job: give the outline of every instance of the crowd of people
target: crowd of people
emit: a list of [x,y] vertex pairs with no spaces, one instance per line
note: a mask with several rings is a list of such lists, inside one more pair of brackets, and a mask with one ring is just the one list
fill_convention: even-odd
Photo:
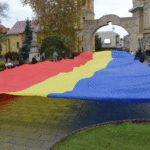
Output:
[[[53,62],[57,62],[57,59],[58,55],[56,51],[54,51],[53,56]],[[38,62],[36,59],[36,54],[32,59],[32,64],[34,64]],[[43,53],[41,58],[43,62],[44,61],[48,59],[45,57],[45,53]],[[65,54],[64,50],[61,54],[61,58],[64,59],[65,59]]]
[[[10,58],[7,58],[6,61],[5,65],[5,69],[6,69],[17,67],[12,63]],[[54,51],[53,56],[53,62],[57,62],[57,59],[58,55],[56,51]],[[35,64],[39,62],[38,61],[36,58],[38,57],[35,55],[34,56],[32,59],[32,60],[31,64]],[[25,64],[25,61],[22,56],[20,60],[19,59],[19,64],[16,66],[20,66],[24,64]],[[43,53],[41,57],[42,62],[43,61],[47,60],[46,56],[45,58],[45,53]],[[64,50],[61,54],[61,58],[64,59],[66,58]],[[72,57],[70,58],[74,59],[75,55],[75,52],[72,52]]]
[[[142,63],[144,62],[145,58],[145,54],[143,50],[139,49],[140,50],[136,50],[136,52],[134,60],[138,60]],[[6,61],[5,65],[5,69],[13,68],[16,66],[11,62],[10,58],[7,58]],[[56,51],[54,51],[53,56],[53,62],[57,62],[57,59],[58,55]],[[34,55],[34,58],[33,56],[31,64],[35,64],[38,63],[37,58],[36,60],[36,55]],[[19,65],[17,66],[20,66],[24,64],[25,64],[25,61],[22,56],[20,60],[19,61]],[[66,58],[65,53],[63,50],[61,54],[61,59],[65,59]],[[43,61],[47,60],[46,56],[45,58],[45,53],[43,53],[41,57],[42,62]],[[77,55],[73,50],[72,54],[71,59],[74,59],[75,55],[76,57]],[[150,61],[149,59],[148,64],[150,67]],[[133,54],[133,52],[130,53]]]

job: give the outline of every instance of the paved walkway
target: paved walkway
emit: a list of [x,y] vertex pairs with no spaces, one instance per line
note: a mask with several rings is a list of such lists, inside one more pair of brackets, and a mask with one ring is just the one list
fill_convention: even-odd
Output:
[[54,144],[64,137],[76,130],[82,128],[96,124],[112,121],[132,119],[150,119],[150,104],[141,104],[119,103],[107,102],[87,101],[69,100],[61,99],[57,99],[38,97],[15,97],[8,95],[1,94],[0,97],[0,143],[0,150],[50,150]]
[[[12,97],[8,95],[6,100],[6,95],[0,95],[1,104],[0,111],[1,109],[0,118],[0,150],[22,150],[20,149],[27,150],[45,150],[50,149],[51,146],[58,140],[64,136],[68,134],[68,132],[63,130],[61,127],[61,121],[64,120],[68,120],[68,124],[70,121],[69,117],[74,116],[78,113],[75,109],[81,106],[81,101],[61,100],[52,99],[40,97],[25,97],[12,99]],[[71,107],[75,107],[73,111]]]

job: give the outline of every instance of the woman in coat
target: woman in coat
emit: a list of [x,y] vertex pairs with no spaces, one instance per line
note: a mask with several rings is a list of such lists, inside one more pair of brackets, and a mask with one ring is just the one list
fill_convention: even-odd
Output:
[[39,61],[36,60],[36,55],[34,55],[34,57],[32,59],[32,63],[30,64],[35,64]]
[[56,62],[57,61],[58,53],[57,55],[56,50],[53,54],[53,62]]
[[9,57],[6,61],[5,66],[6,69],[13,68],[15,67],[12,63]]

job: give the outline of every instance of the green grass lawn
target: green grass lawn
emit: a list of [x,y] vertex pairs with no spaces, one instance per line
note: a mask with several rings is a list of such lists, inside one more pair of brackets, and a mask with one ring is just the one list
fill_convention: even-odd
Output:
[[90,128],[86,130],[81,131],[67,138],[53,148],[53,150],[124,150],[122,149],[129,150],[150,150],[150,124],[146,123],[134,124],[130,122],[118,125],[114,125],[110,124],[102,126]]

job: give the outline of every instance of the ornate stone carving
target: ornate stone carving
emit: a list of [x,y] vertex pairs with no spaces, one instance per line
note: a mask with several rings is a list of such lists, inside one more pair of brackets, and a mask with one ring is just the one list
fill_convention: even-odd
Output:
[[40,56],[39,47],[36,40],[35,34],[35,30],[36,29],[32,28],[32,32],[33,30],[32,34],[32,38],[30,50],[29,55],[29,61],[31,62],[33,57],[34,57],[35,54],[37,57],[38,62],[40,60]]

